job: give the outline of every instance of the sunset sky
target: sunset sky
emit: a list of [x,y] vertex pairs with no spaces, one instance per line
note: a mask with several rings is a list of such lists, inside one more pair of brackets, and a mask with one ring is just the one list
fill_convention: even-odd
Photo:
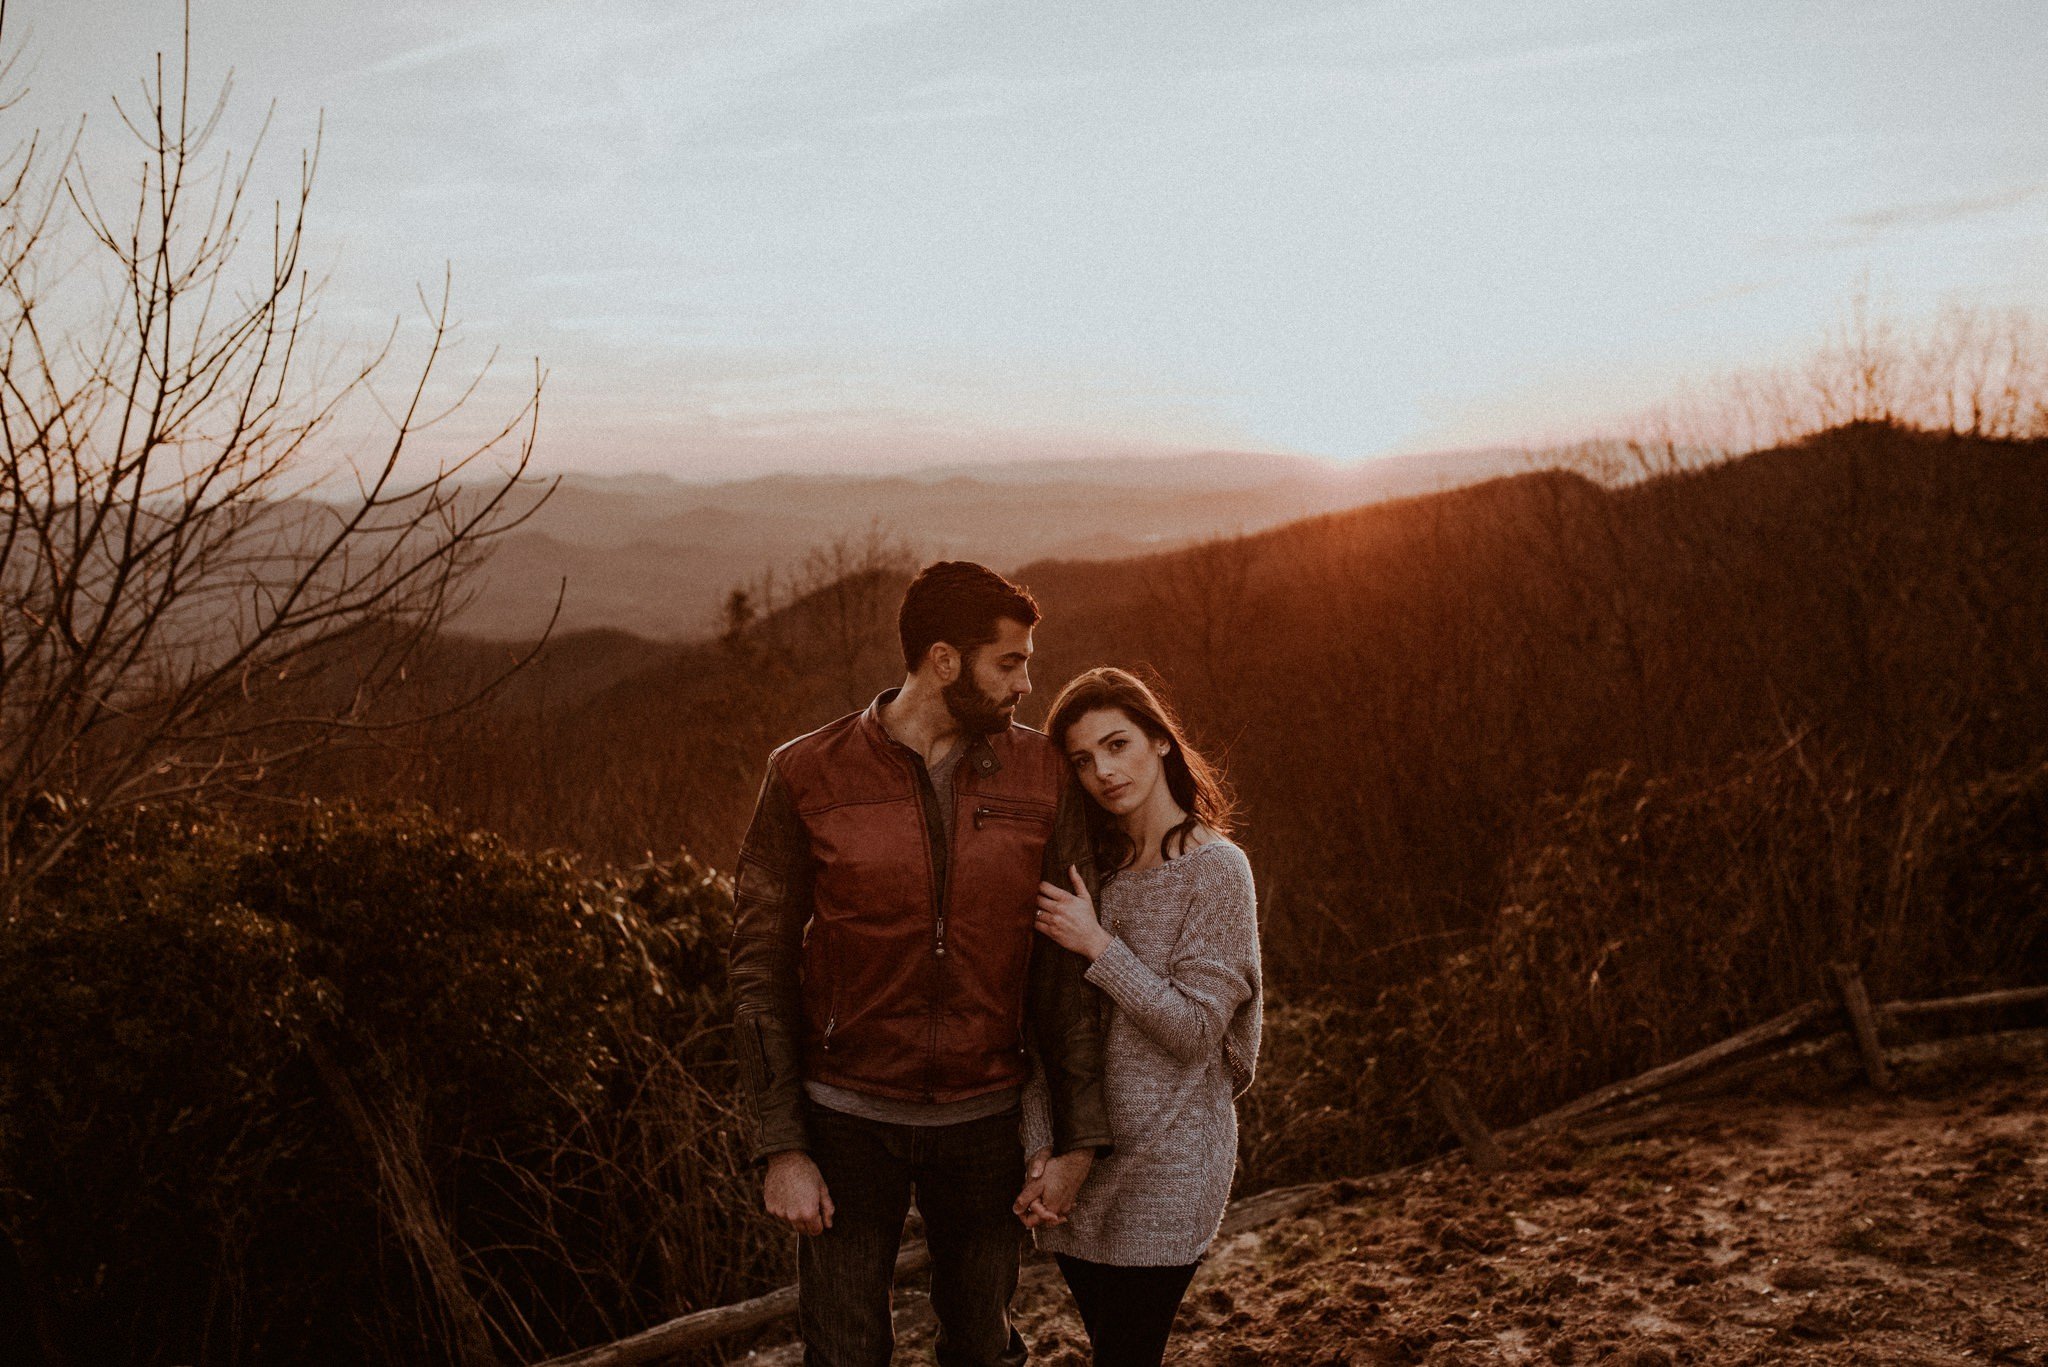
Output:
[[[706,478],[783,468],[863,470],[978,458],[1198,446],[1355,457],[1558,436],[1655,400],[1686,379],[1799,353],[1839,316],[1862,280],[1882,308],[1911,320],[1949,300],[2048,310],[2048,14],[2042,0],[1789,0],[1313,3],[1309,0],[743,0],[433,0],[423,3],[194,0],[195,58],[203,79],[236,78],[223,145],[243,146],[273,100],[265,198],[287,192],[296,154],[326,122],[313,225],[331,329],[367,338],[452,265],[468,360],[497,347],[514,363],[483,399],[498,406],[534,355],[549,369],[540,466]],[[88,118],[84,156],[112,184],[132,158],[110,106],[178,36],[171,0],[12,0],[8,38],[25,44],[29,99],[5,115],[15,132]]]

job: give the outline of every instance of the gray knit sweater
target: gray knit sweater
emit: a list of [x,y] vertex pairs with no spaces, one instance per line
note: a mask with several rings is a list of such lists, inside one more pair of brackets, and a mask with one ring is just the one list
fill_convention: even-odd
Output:
[[[1115,938],[1086,974],[1106,997],[1105,1092],[1116,1148],[1095,1163],[1067,1223],[1035,1231],[1039,1248],[1115,1265],[1176,1265],[1194,1262],[1215,1238],[1227,1202],[1237,1155],[1233,1097],[1249,1086],[1259,1047],[1262,995],[1253,876],[1241,848],[1216,839],[1153,869],[1117,874],[1103,889],[1099,913]],[[1028,1154],[1050,1143],[1049,1114],[1043,1080],[1035,1075],[1025,1094],[1023,1140]]]

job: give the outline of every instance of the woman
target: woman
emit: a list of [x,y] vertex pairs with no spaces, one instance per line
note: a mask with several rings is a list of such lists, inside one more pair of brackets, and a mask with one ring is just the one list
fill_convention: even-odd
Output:
[[1220,776],[1186,742],[1174,717],[1146,684],[1121,668],[1097,668],[1072,680],[1054,704],[1047,731],[1071,762],[1086,793],[1102,890],[1100,918],[1076,869],[1069,889],[1042,883],[1035,927],[1047,937],[1084,957],[1105,1005],[1105,1093],[1117,1147],[1088,1171],[1077,1195],[1060,1188],[1073,1169],[1050,1162],[1050,1124],[1042,1084],[1027,1093],[1024,1128],[1032,1178],[1018,1204],[1040,1247],[1055,1253],[1091,1340],[1097,1367],[1160,1363],[1178,1305],[1203,1254],[1217,1233],[1232,1181],[1236,1151],[1234,1099],[1250,1084],[1258,1049],[1262,1000],[1253,878],[1243,851],[1227,839],[1230,811]]

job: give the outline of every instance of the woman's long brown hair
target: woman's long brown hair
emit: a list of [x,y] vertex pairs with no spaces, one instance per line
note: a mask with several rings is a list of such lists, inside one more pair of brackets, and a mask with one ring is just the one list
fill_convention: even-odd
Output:
[[[1187,743],[1178,718],[1152,688],[1134,674],[1114,666],[1089,669],[1069,682],[1054,701],[1046,731],[1064,754],[1068,733],[1074,723],[1089,712],[1107,709],[1120,711],[1151,739],[1169,744],[1163,762],[1170,793],[1188,817],[1161,836],[1160,855],[1164,861],[1184,852],[1198,821],[1220,837],[1231,834],[1236,805],[1221,771]],[[1133,842],[1108,811],[1090,797],[1086,805],[1098,872],[1105,878],[1132,862],[1137,853]]]

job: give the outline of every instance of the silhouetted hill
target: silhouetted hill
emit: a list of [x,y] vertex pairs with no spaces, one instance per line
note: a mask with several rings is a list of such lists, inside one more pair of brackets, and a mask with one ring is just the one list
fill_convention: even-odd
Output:
[[[2048,472],[2041,447],[1866,427],[1614,489],[1561,470],[1523,474],[1130,559],[1033,561],[1021,572],[1046,609],[1026,719],[1040,718],[1059,684],[1085,665],[1116,662],[1156,673],[1205,745],[1225,758],[1245,801],[1246,838],[1267,889],[1275,971],[1317,981],[1364,971],[1358,954],[1471,925],[1498,896],[1503,861],[1549,799],[1573,794],[1595,773],[1682,774],[1796,738],[1898,784],[1929,763],[1980,774],[2048,750]],[[719,862],[732,857],[769,748],[860,704],[900,675],[892,638],[900,577],[789,606],[729,643],[676,647],[575,697],[566,682],[543,711],[500,709],[447,731],[432,768],[397,785],[518,839],[621,856],[685,846]]]

